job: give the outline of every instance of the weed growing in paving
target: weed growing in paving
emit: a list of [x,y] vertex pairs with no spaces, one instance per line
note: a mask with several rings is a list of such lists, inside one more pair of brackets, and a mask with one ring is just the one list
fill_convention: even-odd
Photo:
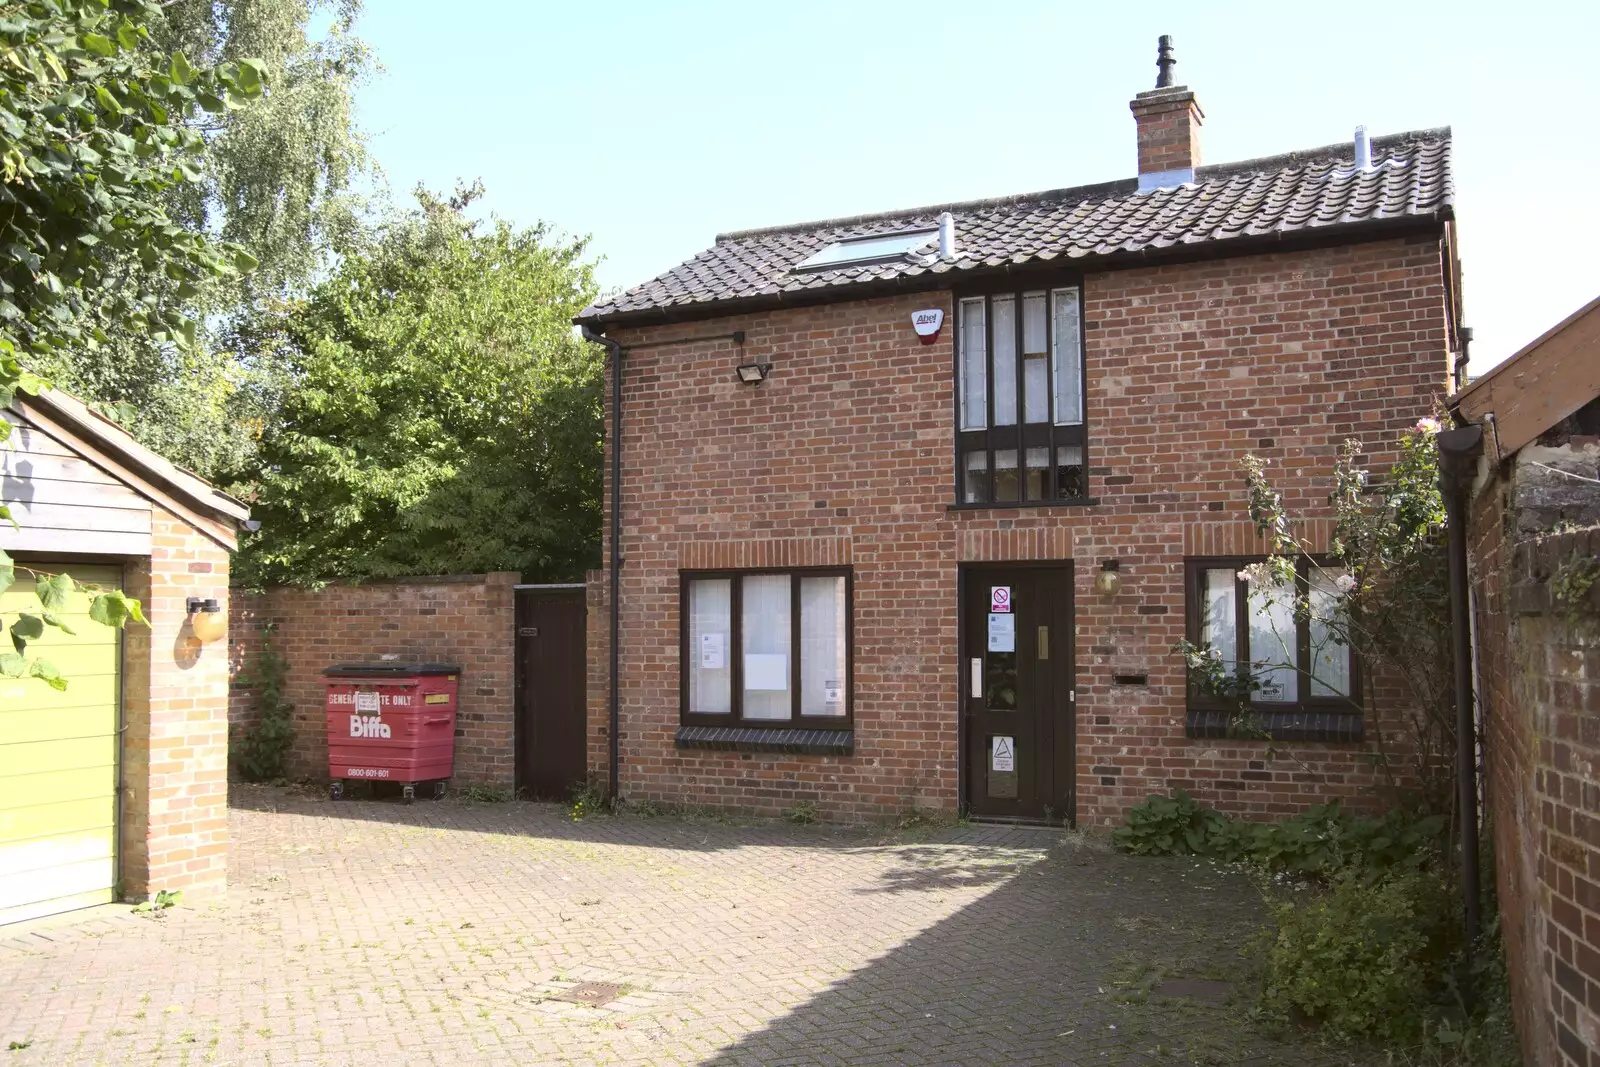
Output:
[[783,818],[790,822],[801,825],[809,825],[818,822],[819,818],[817,807],[814,801],[806,800],[798,803],[783,813]]
[[510,792],[503,788],[488,784],[478,783],[469,783],[458,788],[455,792],[459,798],[470,803],[507,803],[511,798]]

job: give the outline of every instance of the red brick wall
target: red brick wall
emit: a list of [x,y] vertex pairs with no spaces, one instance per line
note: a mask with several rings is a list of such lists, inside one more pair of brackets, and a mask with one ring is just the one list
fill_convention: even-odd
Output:
[[[276,623],[274,640],[288,667],[287,699],[294,704],[295,741],[291,761],[292,774],[326,780],[328,772],[323,669],[334,664],[415,661],[453,663],[461,666],[454,780],[511,788],[514,781],[514,586],[520,577],[512,572],[482,575],[376,581],[360,585],[330,585],[317,590],[284,587],[235,595],[230,624],[230,650],[235,678],[247,679],[263,623]],[[230,717],[237,730],[250,720],[252,691],[240,684],[232,693]]]
[[200,645],[188,625],[187,597],[227,598],[230,556],[227,550],[157,505],[152,510],[152,557],[126,565],[125,591],[141,600],[150,626],[129,625],[125,632],[123,780],[127,790],[122,799],[121,849],[125,896],[141,900],[159,890],[182,890],[188,903],[221,895],[226,885],[227,833],[228,654],[224,644]]
[[[1322,510],[1338,442],[1358,435],[1381,466],[1400,430],[1428,412],[1447,379],[1446,312],[1438,240],[1420,239],[1092,275],[1085,282],[1092,507],[953,511],[952,296],[936,292],[742,316],[619,334],[623,343],[745,329],[743,353],[724,341],[634,351],[625,356],[621,720],[623,794],[775,812],[809,799],[830,817],[858,817],[920,806],[950,810],[957,803],[957,568],[960,560],[1074,559],[1077,573],[1078,811],[1083,823],[1109,823],[1148,793],[1180,785],[1228,811],[1261,814],[1284,811],[1332,796],[1363,797],[1377,781],[1359,746],[1280,743],[1295,758],[1268,760],[1265,743],[1188,741],[1183,730],[1184,667],[1170,649],[1184,634],[1184,554],[1235,551],[1256,543],[1244,520],[1239,460],[1249,450],[1272,459],[1274,479],[1296,512]],[[677,750],[679,568],[814,560],[848,562],[855,571],[855,755],[848,757],[789,757]],[[592,760],[595,775],[605,774],[607,618],[599,589],[590,615]],[[915,308],[945,307],[948,325],[937,344],[919,345],[908,324]],[[1109,604],[1090,589],[1100,559],[1122,560],[1123,593]],[[735,382],[736,362],[771,361],[772,377],[755,389]],[[1112,675],[1136,667],[1151,683],[1140,690],[1112,686]]]
[[1496,881],[1517,1026],[1526,1063],[1600,1066],[1600,582],[1575,603],[1555,598],[1556,578],[1579,560],[1600,558],[1600,528],[1517,539],[1512,535],[1526,513],[1515,484],[1496,477],[1478,493],[1474,508],[1472,553],[1487,812],[1493,832]]

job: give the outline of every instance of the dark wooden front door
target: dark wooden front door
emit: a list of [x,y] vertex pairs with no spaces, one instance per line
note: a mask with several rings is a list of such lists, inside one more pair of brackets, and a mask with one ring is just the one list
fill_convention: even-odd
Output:
[[586,778],[586,595],[583,587],[518,588],[516,595],[516,777],[519,791],[530,797],[564,798]]
[[1072,565],[1007,565],[972,566],[964,571],[962,616],[963,660],[960,673],[966,717],[967,805],[973,815],[1058,820],[1074,818],[1075,722],[1073,692],[1073,638]]

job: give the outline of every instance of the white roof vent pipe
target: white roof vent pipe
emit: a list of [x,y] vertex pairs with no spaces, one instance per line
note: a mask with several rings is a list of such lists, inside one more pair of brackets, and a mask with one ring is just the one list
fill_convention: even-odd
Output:
[[1355,128],[1354,135],[1354,146],[1355,166],[1358,171],[1369,171],[1373,169],[1371,144],[1367,130],[1363,124]]
[[955,258],[957,251],[955,224],[954,218],[950,212],[944,212],[939,215],[938,222],[939,248],[939,257],[944,260],[951,260]]

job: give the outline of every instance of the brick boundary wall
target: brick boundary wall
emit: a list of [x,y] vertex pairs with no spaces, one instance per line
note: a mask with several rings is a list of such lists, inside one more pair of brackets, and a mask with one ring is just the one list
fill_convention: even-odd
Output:
[[1578,560],[1600,558],[1600,526],[1507,544],[1502,523],[1503,502],[1493,498],[1478,509],[1481,525],[1474,546],[1481,680],[1485,717],[1486,792],[1494,840],[1497,886],[1517,1027],[1527,1063],[1600,1067],[1600,581],[1575,598],[1563,598],[1561,577]]
[[480,575],[424,577],[329,585],[317,590],[278,586],[261,592],[235,591],[230,614],[230,723],[235,735],[251,720],[253,691],[244,685],[264,622],[276,623],[275,643],[288,665],[287,699],[293,703],[296,735],[290,758],[290,774],[324,781],[328,778],[323,669],[334,664],[421,661],[461,665],[454,782],[514,786],[515,584],[521,579],[513,572]]

